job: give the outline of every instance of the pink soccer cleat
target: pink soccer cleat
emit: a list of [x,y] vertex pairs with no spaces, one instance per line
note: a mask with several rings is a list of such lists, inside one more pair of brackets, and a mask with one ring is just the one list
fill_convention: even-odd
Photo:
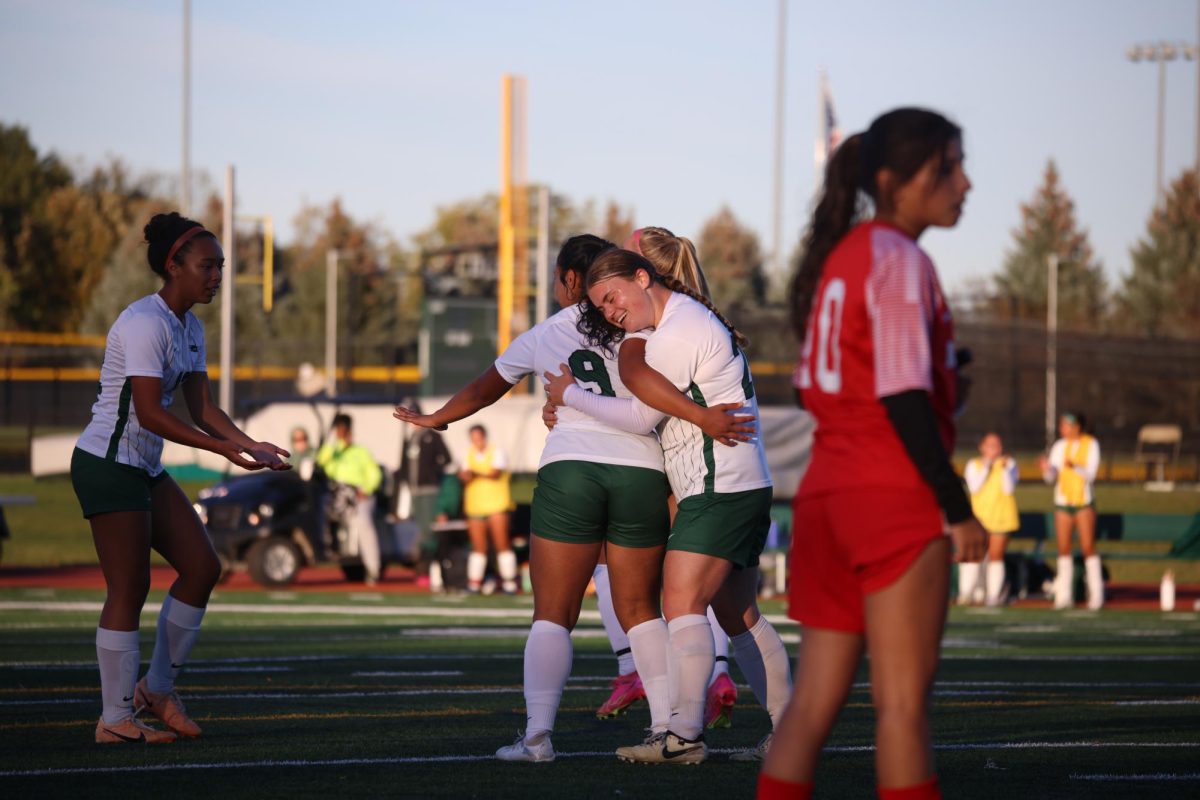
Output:
[[636,671],[624,675],[620,675],[610,683],[613,690],[609,697],[596,712],[597,718],[602,720],[614,718],[625,712],[632,704],[646,697],[639,675]]
[[730,728],[732,724],[731,715],[737,696],[737,688],[727,673],[721,673],[713,683],[708,687],[705,714],[705,725],[706,729],[725,728]]

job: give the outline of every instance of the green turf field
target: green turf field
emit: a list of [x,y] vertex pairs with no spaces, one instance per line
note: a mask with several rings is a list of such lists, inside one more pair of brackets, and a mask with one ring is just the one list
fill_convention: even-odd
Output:
[[[443,599],[396,594],[218,592],[182,684],[190,711],[206,731],[202,739],[154,747],[97,746],[90,742],[100,707],[93,642],[100,592],[4,588],[0,595],[0,782],[7,797],[446,797],[752,797],[757,767],[727,760],[732,749],[753,745],[766,730],[767,717],[743,685],[732,729],[711,732],[712,759],[701,767],[635,766],[615,761],[613,748],[640,739],[644,707],[617,721],[600,722],[592,715],[616,666],[590,603],[575,637],[576,661],[553,738],[560,758],[550,765],[501,764],[490,757],[522,728],[521,655],[531,602],[526,598]],[[996,798],[1196,796],[1200,791],[1200,621],[1195,613],[1116,612],[953,609],[934,699],[934,724],[942,785],[947,797]],[[858,684],[834,732],[818,778],[818,797],[873,797],[872,718],[867,685]],[[150,657],[154,612],[143,617],[143,659]],[[793,643],[798,629],[787,623],[780,632]]]

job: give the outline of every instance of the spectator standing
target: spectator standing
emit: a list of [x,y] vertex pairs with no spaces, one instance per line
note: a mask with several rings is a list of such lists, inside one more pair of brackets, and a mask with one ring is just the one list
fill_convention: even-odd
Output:
[[1071,546],[1071,531],[1077,528],[1084,557],[1088,609],[1098,610],[1105,604],[1101,561],[1095,547],[1096,517],[1093,486],[1100,462],[1100,447],[1098,441],[1087,432],[1087,420],[1082,414],[1069,412],[1061,415],[1059,422],[1060,439],[1053,444],[1048,457],[1039,459],[1044,481],[1054,486],[1055,526],[1058,551],[1054,606],[1057,610],[1073,606],[1074,564]]
[[983,562],[963,562],[959,564],[959,604],[974,602],[981,575],[983,579],[984,598],[986,605],[994,607],[1003,603],[1002,591],[1005,580],[1004,555],[1009,534],[1019,529],[1019,515],[1014,493],[1018,478],[1018,467],[1015,459],[1004,453],[1002,440],[998,433],[988,432],[980,439],[979,455],[967,462],[964,475],[971,497],[972,507],[975,515],[989,535],[988,554]]
[[509,535],[509,510],[511,506],[510,477],[506,456],[502,449],[488,443],[486,428],[475,424],[470,430],[470,443],[465,466],[459,476],[464,486],[463,507],[468,520],[468,528],[472,549],[468,562],[468,592],[479,592],[487,566],[489,537],[495,550],[503,591],[508,594],[516,594],[518,566]]
[[354,494],[342,489],[340,496],[348,498],[351,502],[338,502],[339,492],[337,488],[333,489],[334,497],[326,506],[326,513],[329,520],[346,526],[351,540],[355,543],[363,562],[366,585],[374,585],[380,577],[381,561],[379,543],[374,524],[375,499],[374,494],[382,480],[382,473],[373,456],[363,446],[353,444],[352,421],[348,414],[337,414],[333,421],[333,439],[325,443],[318,452],[316,462],[330,481],[350,488]]

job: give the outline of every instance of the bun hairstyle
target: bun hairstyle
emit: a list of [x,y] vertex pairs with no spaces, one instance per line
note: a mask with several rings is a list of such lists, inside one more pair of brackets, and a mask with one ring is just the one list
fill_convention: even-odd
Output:
[[879,201],[876,177],[881,169],[887,168],[897,176],[899,186],[911,179],[931,157],[943,155],[950,142],[961,138],[962,130],[939,113],[919,108],[899,108],[884,114],[873,121],[867,131],[850,136],[835,150],[826,167],[823,190],[802,243],[802,257],[791,287],[791,319],[794,331],[802,344],[805,338],[810,307],[828,255],[866,211],[864,196],[873,202]]
[[[689,287],[676,278],[660,273],[646,257],[629,250],[614,248],[601,253],[592,264],[586,276],[586,284],[589,289],[601,281],[616,277],[632,280],[639,270],[645,271],[653,282],[659,283],[672,291],[687,295],[708,308],[729,331],[736,345],[744,349],[749,342],[716,307],[710,300]],[[624,330],[608,322],[599,309],[586,296],[582,303],[583,312],[577,324],[578,331],[586,337],[590,345],[600,347],[609,353],[613,353],[613,346],[624,338]]]
[[[200,236],[207,236],[215,239],[215,235],[203,228],[200,223],[182,216],[177,212],[155,214],[144,228],[145,241],[148,245],[147,252],[147,260],[152,271],[165,279],[167,275],[166,265],[169,256],[175,261],[181,261],[194,240]],[[191,234],[190,238],[182,242],[172,255],[172,249],[183,235],[190,233],[193,229],[200,229],[197,233]]]
[[560,270],[559,280],[566,286],[566,272],[575,272],[579,279],[581,287],[585,284],[587,272],[596,258],[602,253],[610,249],[615,249],[616,245],[609,241],[591,234],[581,234],[568,238],[562,246],[556,258],[556,263]]
[[635,232],[632,238],[632,247],[654,265],[660,274],[674,278],[705,297],[711,299],[711,293],[700,265],[696,249],[690,238],[677,236],[667,229],[659,227],[644,227]]

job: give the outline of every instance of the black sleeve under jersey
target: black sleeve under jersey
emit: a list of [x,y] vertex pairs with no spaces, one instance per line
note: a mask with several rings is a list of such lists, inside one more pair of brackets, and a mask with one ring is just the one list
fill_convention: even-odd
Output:
[[928,394],[922,390],[911,390],[881,398],[889,418],[908,454],[920,474],[931,487],[948,523],[952,524],[964,521],[973,516],[971,505],[962,480],[955,472],[943,445]]

